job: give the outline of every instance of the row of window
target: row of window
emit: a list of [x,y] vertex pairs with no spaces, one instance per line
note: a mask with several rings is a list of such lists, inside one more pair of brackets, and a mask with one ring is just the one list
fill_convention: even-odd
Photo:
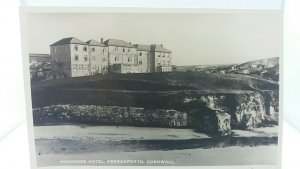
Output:
[[[74,50],[77,51],[79,50],[78,45],[74,45]],[[83,51],[87,51],[87,46],[83,46]]]
[[[78,55],[74,55],[74,61],[78,61],[79,60],[79,56]],[[88,61],[88,57],[86,54],[83,58],[83,59],[86,63]],[[96,56],[92,56],[91,60],[94,61],[96,61]],[[106,60],[105,56],[102,60],[104,63]]]
[[[96,56],[92,56],[91,59],[92,61],[96,61]],[[105,58],[106,57],[102,58],[102,62],[106,62],[108,60]]]
[[[120,58],[118,56],[114,58],[115,63],[116,62],[119,62],[120,60]],[[128,63],[129,62],[132,62],[132,60],[133,62],[132,57],[131,57],[127,58]]]
[[73,64],[73,71],[75,71],[80,70],[78,71],[85,70],[85,71],[89,70],[89,65],[81,65]]
[[[95,71],[100,69],[100,67],[96,65],[91,65],[93,66],[89,65],[75,64],[73,64],[73,66],[72,70],[75,71],[88,71],[90,70]],[[103,70],[107,70],[107,67],[103,67]]]
[[[95,47],[91,47],[91,52],[95,52],[96,50],[96,48]],[[102,54],[105,53],[105,50],[104,47],[101,51]]]
[[170,62],[171,63],[172,62],[168,61],[165,61],[161,62],[157,61],[157,65],[160,66],[171,66]]
[[[88,60],[88,56],[86,54],[83,58],[83,59],[86,63]],[[79,56],[77,55],[75,55],[74,58],[75,61],[78,61],[79,60]]]
[[[120,50],[120,48],[121,48],[123,53],[127,53],[125,52],[129,53],[132,51],[130,50],[132,49],[128,48],[115,47],[114,50],[115,52],[116,50],[116,52]],[[74,45],[74,50],[77,51],[79,50],[78,45]],[[95,47],[91,47],[91,51],[94,52],[96,51],[96,48]],[[87,51],[87,46],[83,46],[83,51]],[[105,51],[104,47],[102,50],[102,53],[106,52]]]
[[[78,45],[74,45],[74,50],[77,51],[79,50]],[[94,47],[89,48],[91,49],[91,52],[95,52],[96,50],[96,48]],[[83,46],[83,51],[87,52],[85,51],[87,51],[87,46]],[[105,53],[105,49],[104,48],[100,51],[103,53]]]
[[127,52],[128,53],[132,52],[131,51],[131,49],[129,48],[116,47],[115,46],[114,51],[117,52],[121,49],[122,49],[122,52],[125,53]]
[[163,53],[159,54],[156,56],[161,57],[165,57],[169,58],[170,56],[170,54],[168,53],[164,53],[162,54]]
[[[142,52],[139,52],[139,56],[142,56]],[[148,54],[147,52],[147,56],[150,56],[149,52]]]
[[[156,56],[161,57],[165,57],[169,58],[170,57],[170,53],[161,53]],[[125,53],[127,52],[128,53],[132,52],[131,51],[131,49],[129,48],[122,48],[122,52]],[[79,49],[78,45],[74,45],[74,50],[76,51],[80,50]],[[95,47],[91,47],[91,52],[95,52],[96,50],[96,48]],[[115,51],[117,52],[122,47],[115,47],[114,50]],[[83,46],[83,51],[87,52],[88,48],[87,50],[87,46]],[[54,52],[57,52],[57,50],[55,46],[54,48]],[[105,53],[105,49],[103,47],[102,52],[103,53]],[[139,56],[142,56],[142,52],[139,52]],[[149,52],[147,55],[148,56],[150,56]],[[66,46],[65,49],[66,50],[67,50]]]
[[[161,53],[156,56],[161,57],[165,57],[169,58],[170,56],[170,54],[168,53]],[[144,54],[141,52],[139,52],[139,56],[142,56]],[[149,52],[147,55],[148,56],[150,56]]]

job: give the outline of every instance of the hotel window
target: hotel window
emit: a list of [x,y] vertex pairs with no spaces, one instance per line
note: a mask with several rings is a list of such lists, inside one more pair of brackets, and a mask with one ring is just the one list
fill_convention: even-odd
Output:
[[104,50],[103,48],[102,53],[105,53],[105,49]]
[[128,48],[128,54],[130,52],[130,48]]
[[123,48],[123,53],[125,53],[125,48]]
[[158,56],[159,57],[160,57],[159,53]]
[[118,51],[118,47],[115,47],[115,51]]
[[95,61],[96,60],[96,56],[92,56],[92,60]]
[[162,57],[165,57],[165,54],[163,54]]
[[86,56],[84,56],[84,61],[88,61],[88,57]]
[[94,71],[95,70],[95,66],[92,66],[92,70]]
[[79,59],[78,55],[75,55],[74,60],[76,61],[80,60]]
[[139,52],[139,56],[142,56],[142,52]]
[[102,61],[105,62],[106,60],[106,58],[103,58]]
[[91,50],[93,52],[95,52],[95,47],[92,47]]
[[142,61],[139,61],[139,65],[142,65]]
[[131,62],[132,60],[132,58],[130,56],[128,59],[128,62]]
[[74,45],[74,50],[77,51],[78,51],[78,45]]
[[87,51],[87,47],[85,45],[83,48],[83,51]]

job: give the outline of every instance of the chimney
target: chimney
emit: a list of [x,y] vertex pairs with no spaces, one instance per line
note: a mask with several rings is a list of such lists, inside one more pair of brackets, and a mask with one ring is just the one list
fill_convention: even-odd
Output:
[[101,43],[103,43],[103,38],[101,38]]

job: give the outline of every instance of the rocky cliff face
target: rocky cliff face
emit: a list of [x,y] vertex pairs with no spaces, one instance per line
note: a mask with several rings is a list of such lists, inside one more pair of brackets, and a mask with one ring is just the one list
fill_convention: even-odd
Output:
[[153,109],[145,110],[144,108],[132,107],[107,106],[85,105],[53,105],[40,108],[33,109],[34,124],[38,125],[42,125],[51,123],[55,124],[60,123],[70,123],[89,124],[112,125],[144,126],[159,127],[187,127],[187,114],[188,113],[174,110]]
[[[202,132],[215,135],[226,135],[231,134],[231,129],[240,129],[247,130],[265,125],[278,123],[278,92],[271,91],[257,92],[251,91],[236,93],[217,93],[213,94],[195,93],[186,91],[169,96],[164,96],[158,95],[155,99],[166,102],[161,105],[171,105],[168,107],[153,108],[137,107],[133,106],[125,107],[121,105],[115,106],[89,105],[76,105],[72,104],[62,105],[54,105],[37,108],[33,110],[34,119],[36,124],[41,124],[47,122],[67,122],[118,125],[146,126],[163,127],[181,127],[194,128]],[[157,103],[154,107],[158,107]],[[151,100],[150,103],[155,102]]]
[[279,113],[278,104],[278,92],[270,91],[260,92],[262,93],[249,91],[249,92],[238,93],[228,94],[230,93],[218,94],[213,94],[203,95],[200,97],[188,97],[183,100],[187,104],[193,103],[199,105],[199,109],[195,109],[189,112],[193,118],[195,126],[200,130],[207,131],[206,126],[218,126],[214,128],[210,127],[213,130],[208,132],[218,133],[222,135],[227,135],[231,133],[231,128],[240,129],[245,129],[243,130],[251,129],[265,125],[278,123],[278,111]]

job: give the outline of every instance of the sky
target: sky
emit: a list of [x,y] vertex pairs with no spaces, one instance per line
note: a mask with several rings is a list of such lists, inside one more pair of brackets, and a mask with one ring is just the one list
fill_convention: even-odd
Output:
[[28,15],[27,26],[27,41],[30,53],[50,53],[49,45],[63,38],[70,37],[76,37],[83,41],[87,41],[93,39],[100,41],[101,38],[108,39],[108,38],[121,39],[134,44],[163,44],[164,47],[172,51],[172,64],[177,65],[198,65],[221,64],[241,63],[252,60],[273,57],[281,57],[283,52],[282,25],[282,16],[280,11],[276,10],[251,10],[251,12],[241,12],[191,13],[118,13],[34,13]]

